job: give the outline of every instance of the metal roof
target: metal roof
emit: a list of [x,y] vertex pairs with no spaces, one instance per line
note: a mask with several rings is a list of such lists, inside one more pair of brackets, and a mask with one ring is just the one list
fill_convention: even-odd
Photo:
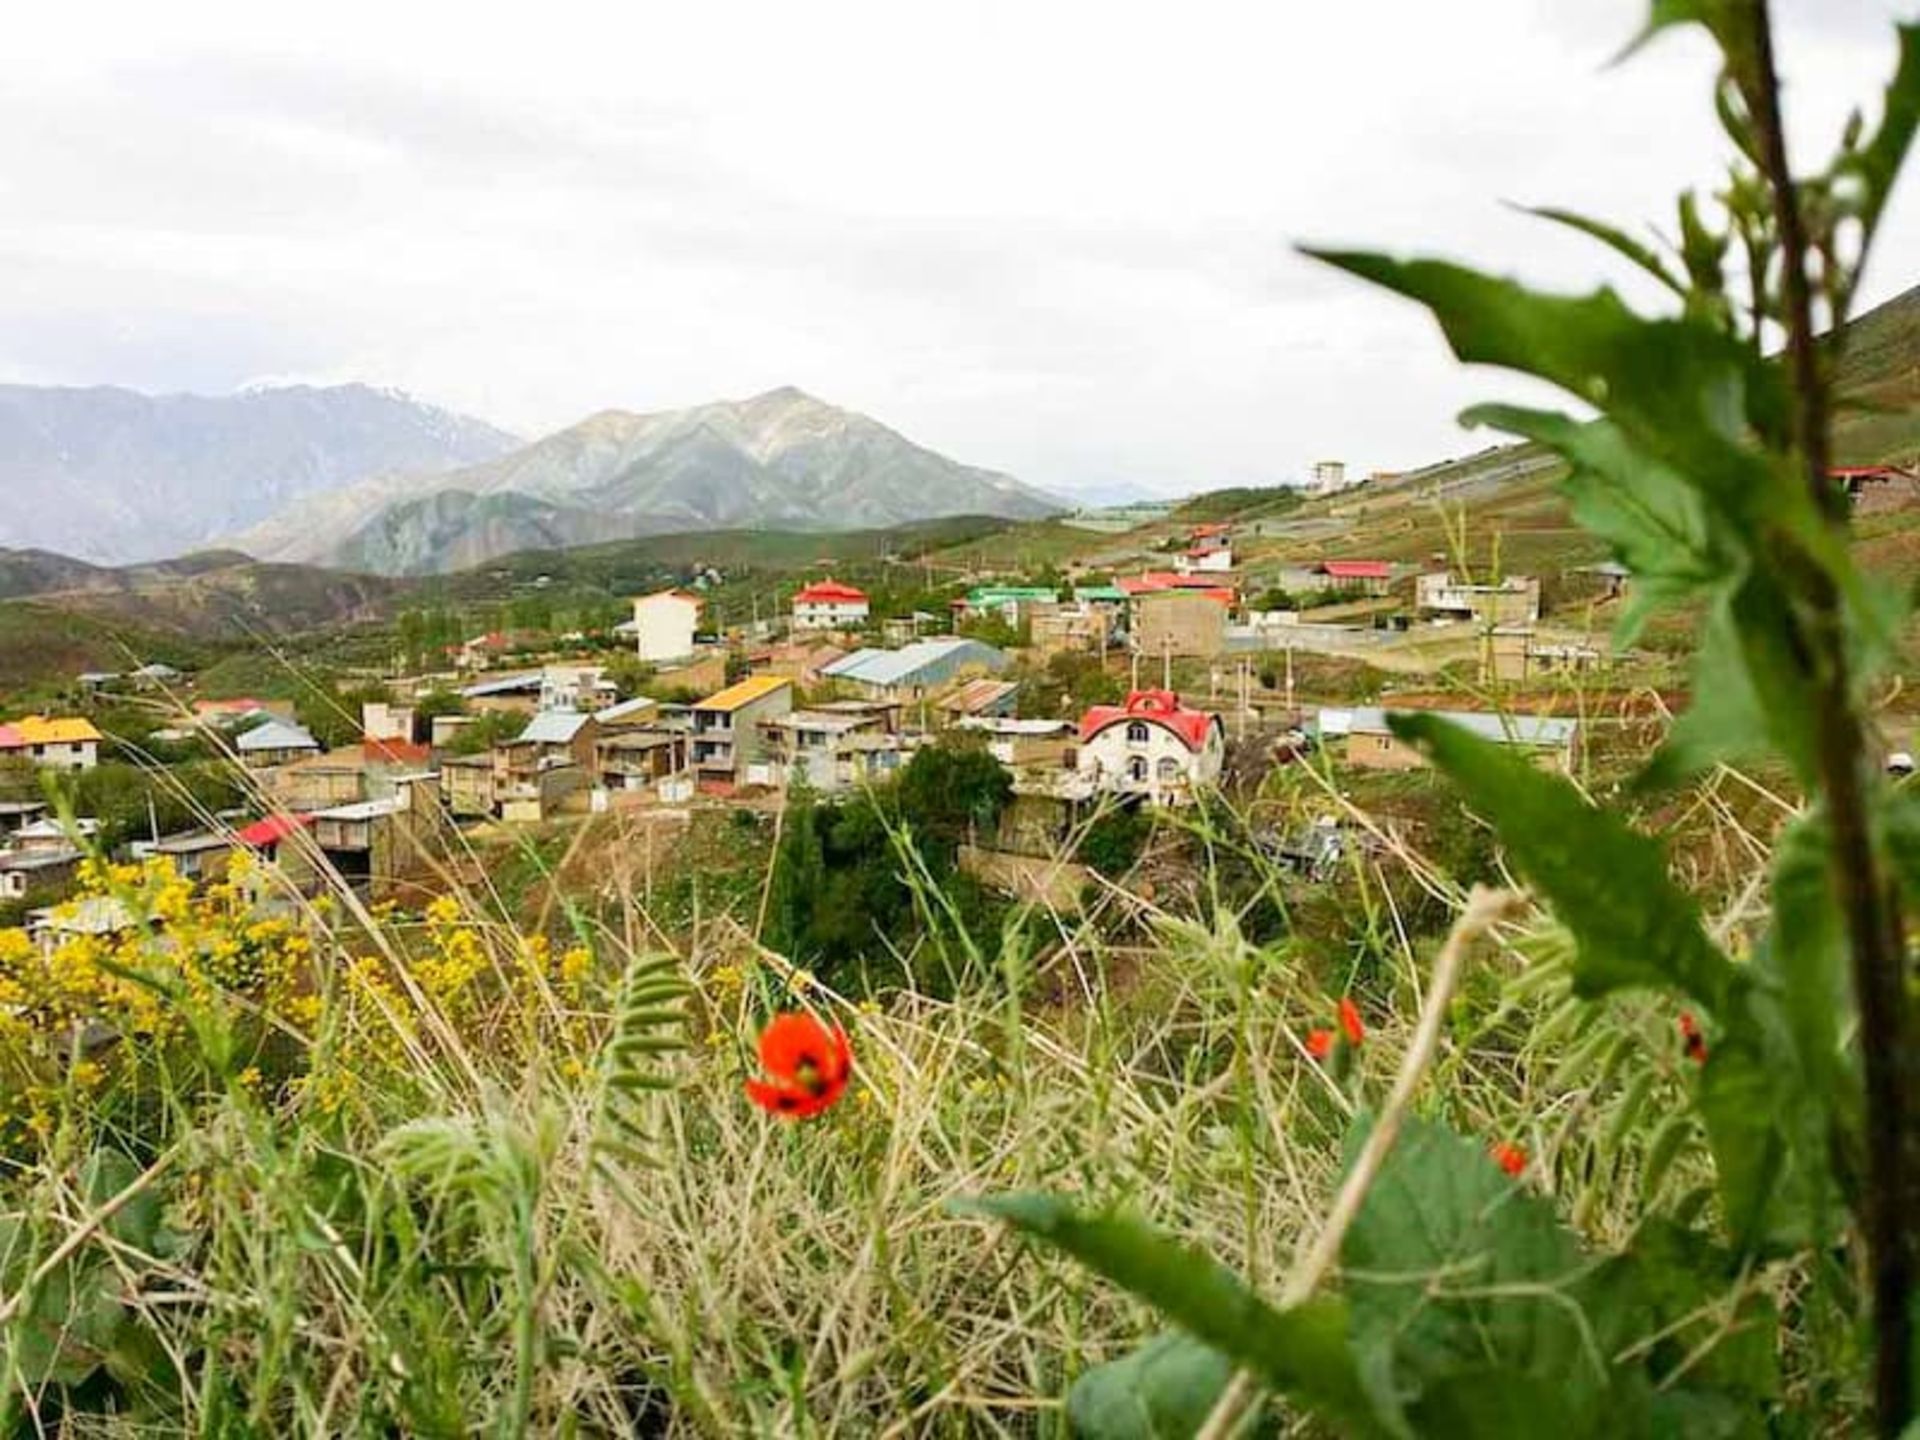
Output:
[[693,707],[697,710],[733,711],[793,685],[791,679],[766,675],[748,677],[700,701]]
[[508,744],[570,744],[580,730],[591,717],[581,712],[564,710],[541,711],[533,717],[525,728]]
[[[1432,711],[1398,713],[1429,713],[1495,743],[1544,747],[1568,744],[1577,732],[1578,722],[1570,718],[1521,714],[1509,715],[1481,712]],[[1358,707],[1350,709],[1321,709],[1317,726],[1322,737],[1352,734],[1390,734],[1386,710],[1378,707]]]
[[796,731],[817,731],[834,734],[842,734],[880,723],[878,715],[800,709],[761,723],[767,726]]
[[397,813],[400,807],[397,798],[388,798],[344,805],[310,813],[312,819],[349,822],[368,821]]
[[897,686],[944,664],[979,663],[996,670],[1005,664],[1006,658],[1002,652],[982,642],[962,637],[941,637],[917,641],[895,650],[860,649],[824,668],[821,673],[829,677],[882,687]]
[[539,690],[543,682],[543,672],[537,671],[503,677],[470,685],[460,692],[464,698],[481,698]]
[[596,719],[603,725],[625,720],[660,708],[657,700],[642,695],[593,712]]
[[235,742],[236,749],[242,752],[265,752],[304,749],[318,751],[320,747],[317,740],[305,729],[295,724],[279,720],[271,720],[240,735]]

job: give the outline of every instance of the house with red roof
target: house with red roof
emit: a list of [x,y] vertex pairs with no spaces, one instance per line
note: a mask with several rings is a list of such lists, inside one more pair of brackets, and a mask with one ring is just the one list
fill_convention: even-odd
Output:
[[1227,573],[1234,567],[1230,524],[1219,523],[1196,526],[1190,531],[1188,548],[1175,560],[1176,570],[1183,575]]
[[794,595],[792,606],[792,627],[795,631],[856,629],[864,627],[869,617],[869,599],[865,592],[851,585],[829,579],[806,585]]
[[1224,763],[1225,727],[1219,715],[1187,706],[1170,690],[1141,690],[1130,693],[1124,704],[1093,706],[1079,721],[1077,771],[1100,790],[1153,804],[1170,805],[1190,802],[1196,790],[1217,783]]
[[1845,490],[1855,513],[1869,514],[1910,507],[1920,502],[1920,471],[1889,465],[1836,467],[1829,470],[1829,477]]

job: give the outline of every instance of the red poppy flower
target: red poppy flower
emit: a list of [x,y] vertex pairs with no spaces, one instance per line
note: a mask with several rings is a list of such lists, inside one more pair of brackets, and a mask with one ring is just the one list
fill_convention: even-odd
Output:
[[1334,1032],[1328,1029],[1314,1029],[1308,1033],[1305,1042],[1305,1047],[1310,1056],[1316,1060],[1326,1060],[1333,1051],[1335,1040]]
[[1339,1001],[1338,1014],[1340,1028],[1351,1045],[1358,1047],[1363,1043],[1365,1036],[1365,1028],[1356,1004],[1349,997],[1344,997]]
[[816,1115],[831,1107],[843,1095],[851,1075],[853,1059],[846,1033],[838,1026],[829,1027],[808,1013],[784,1013],[776,1016],[764,1029],[759,1039],[759,1055],[768,1079],[748,1079],[745,1088],[750,1099],[772,1113],[795,1119]]
[[1523,1174],[1527,1167],[1528,1157],[1524,1148],[1509,1141],[1501,1141],[1491,1147],[1490,1154],[1497,1165],[1508,1175],[1516,1178]]
[[1704,1064],[1707,1057],[1707,1047],[1703,1035],[1691,1012],[1681,1012],[1678,1022],[1686,1056],[1696,1064]]

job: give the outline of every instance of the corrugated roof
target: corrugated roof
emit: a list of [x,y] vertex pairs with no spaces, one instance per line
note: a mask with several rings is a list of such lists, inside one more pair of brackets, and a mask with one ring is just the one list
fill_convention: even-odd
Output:
[[347,822],[368,821],[397,813],[400,807],[399,800],[393,797],[338,806],[315,812],[309,818],[316,820],[329,820]]
[[977,714],[1013,693],[1017,688],[1015,682],[981,678],[968,683],[941,702],[941,709],[964,715]]
[[975,588],[969,592],[966,602],[969,606],[999,605],[1011,602],[1047,602],[1058,601],[1058,591],[1050,587],[998,585],[989,585]]
[[478,698],[529,691],[536,692],[541,688],[543,681],[542,672],[535,671],[502,677],[474,684],[464,688],[461,693],[466,698]]
[[591,717],[581,712],[564,710],[550,710],[537,713],[522,731],[509,744],[570,744]]
[[659,702],[651,697],[638,696],[594,712],[596,719],[603,725],[623,721],[659,709]]
[[982,642],[962,637],[938,637],[914,642],[895,650],[862,649],[824,668],[821,673],[833,678],[882,687],[898,685],[950,660],[961,664],[975,662],[998,669],[1007,660],[1002,652]]
[[104,738],[91,721],[83,718],[29,715],[0,727],[0,748],[15,748],[39,744],[53,744],[100,743]]
[[792,680],[782,677],[761,675],[748,677],[697,703],[694,708],[698,710],[732,711],[792,685]]
[[[1482,712],[1425,711],[1494,743],[1544,747],[1568,744],[1577,732],[1579,722],[1570,718],[1521,714],[1510,715]],[[1350,709],[1322,709],[1319,716],[1319,731],[1324,736],[1350,734],[1390,734],[1386,710],[1378,707],[1358,707]]]
[[277,813],[252,823],[236,832],[236,839],[250,847],[261,848],[285,839],[311,823],[311,817],[307,815],[286,813]]
[[271,720],[237,737],[235,748],[244,753],[305,749],[318,751],[320,747],[316,739],[305,728],[280,720]]

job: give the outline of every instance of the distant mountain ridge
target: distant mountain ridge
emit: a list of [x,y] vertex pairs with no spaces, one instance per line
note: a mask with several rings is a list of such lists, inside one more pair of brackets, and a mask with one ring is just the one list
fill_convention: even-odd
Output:
[[305,499],[381,473],[442,471],[493,458],[518,445],[519,439],[484,422],[363,384],[328,387],[294,386],[250,389],[230,396],[153,395],[107,386],[79,388],[0,384],[0,546],[54,551],[103,564],[124,564],[192,551]]
[[507,553],[683,531],[776,526],[820,530],[880,528],[950,515],[1038,518],[1069,506],[1006,475],[949,460],[864,415],[832,406],[790,386],[750,398],[645,414],[608,410],[496,459],[438,475],[381,478],[308,500],[226,541],[262,559],[315,563],[385,574],[435,573],[470,566]]

